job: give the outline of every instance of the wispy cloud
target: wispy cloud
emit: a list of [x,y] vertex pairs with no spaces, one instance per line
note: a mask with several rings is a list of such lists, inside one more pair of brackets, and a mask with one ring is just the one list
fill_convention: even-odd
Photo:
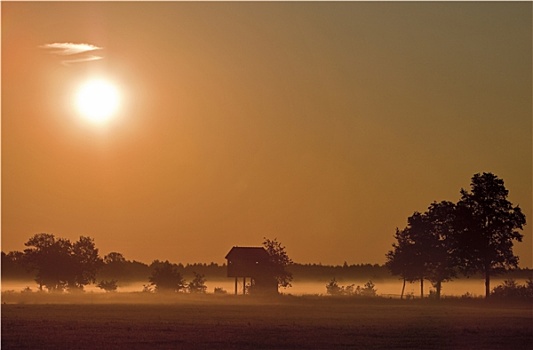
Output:
[[77,59],[65,60],[62,61],[62,64],[67,66],[71,64],[76,63],[91,61],[103,59],[104,58],[100,56],[90,55],[85,57]]
[[79,58],[66,59],[62,60],[61,64],[68,65],[73,63],[77,63],[91,61],[102,59],[104,57],[93,55],[82,55],[86,53],[97,50],[101,50],[102,48],[91,44],[83,43],[52,43],[50,44],[45,44],[38,47],[42,49],[49,50],[51,54],[62,56],[71,56],[75,55]]

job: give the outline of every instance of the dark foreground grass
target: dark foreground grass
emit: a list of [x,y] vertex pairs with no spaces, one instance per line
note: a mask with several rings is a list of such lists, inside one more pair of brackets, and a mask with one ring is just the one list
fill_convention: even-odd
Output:
[[488,303],[482,300],[444,300],[440,302],[408,301],[381,299],[337,299],[325,297],[283,297],[267,300],[228,296],[220,298],[208,295],[199,299],[184,296],[159,299],[154,295],[137,303],[119,302],[119,298],[95,300],[78,304],[60,303],[53,299],[44,300],[51,303],[2,304],[2,349],[530,349],[533,342],[533,317],[530,303],[514,304]]

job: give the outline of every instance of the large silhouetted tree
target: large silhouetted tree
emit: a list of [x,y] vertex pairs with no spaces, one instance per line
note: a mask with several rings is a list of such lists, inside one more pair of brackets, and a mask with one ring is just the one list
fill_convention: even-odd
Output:
[[293,263],[293,262],[289,257],[284,247],[275,237],[273,241],[267,238],[264,238],[263,245],[265,249],[270,255],[270,261],[272,265],[273,274],[279,286],[284,288],[291,287],[291,282],[293,278],[292,274],[288,270],[287,272],[287,267]]
[[59,238],[57,240],[53,234],[41,233],[35,235],[28,240],[25,244],[28,248],[24,250],[24,258],[25,262],[30,268],[36,272],[35,280],[39,285],[40,290],[44,285],[49,291],[78,290],[82,290],[84,286],[90,283],[94,283],[96,278],[96,273],[101,264],[101,260],[98,255],[98,250],[95,246],[93,238],[81,236],[78,242],[71,243],[69,239]]
[[504,181],[491,173],[478,174],[473,175],[471,182],[471,192],[461,189],[461,198],[457,205],[458,209],[458,222],[461,228],[458,237],[458,244],[460,256],[462,260],[461,266],[466,273],[482,272],[485,278],[485,294],[488,298],[490,294],[490,279],[492,275],[518,266],[518,257],[513,254],[513,241],[521,242],[523,235],[516,230],[521,230],[526,223],[526,218],[519,207],[514,205],[507,199],[508,191],[504,185]]

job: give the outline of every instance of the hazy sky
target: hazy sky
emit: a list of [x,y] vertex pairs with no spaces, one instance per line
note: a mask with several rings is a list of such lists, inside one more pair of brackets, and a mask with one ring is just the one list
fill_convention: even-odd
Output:
[[[520,205],[527,217],[524,242],[514,246],[523,266],[532,267],[532,2],[371,3],[345,2],[242,3],[102,2],[82,3],[2,2],[2,251],[21,250],[29,237],[42,231],[76,240],[81,234],[93,237],[102,255],[115,250],[134,260],[167,259],[176,262],[222,262],[232,245],[260,245],[264,236],[281,241],[295,262],[332,264],[353,263],[384,263],[397,227],[404,228],[409,214],[426,209],[433,200],[458,201],[460,188],[468,188],[473,173],[492,172],[504,179],[512,203]],[[81,118],[73,105],[73,93],[84,80],[97,76],[113,81],[123,97],[118,113],[106,124],[92,124]]]

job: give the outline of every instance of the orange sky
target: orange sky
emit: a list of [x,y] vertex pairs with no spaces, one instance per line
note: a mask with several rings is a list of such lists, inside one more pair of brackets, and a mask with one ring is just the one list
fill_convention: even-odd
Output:
[[[504,179],[512,202],[521,206],[531,224],[532,216],[532,4],[528,2],[508,3],[362,3],[352,2],[322,3],[148,3],[82,3],[2,2],[2,251],[23,250],[23,243],[35,233],[46,232],[75,240],[81,235],[93,236],[102,255],[118,250],[127,258],[148,262],[162,258],[177,262],[221,262],[232,245],[260,245],[264,236],[282,241],[293,260],[304,263],[383,263],[397,227],[404,228],[408,215],[423,210],[434,200],[458,201],[460,188],[468,188],[474,172],[492,172]],[[93,125],[81,119],[72,106],[73,90],[87,78],[98,75],[114,81],[124,97],[120,111],[108,125]],[[99,46],[102,59],[63,66],[60,57],[38,47],[50,43],[86,43]],[[530,224],[524,230],[524,242],[514,246],[523,266],[532,266],[532,233]]]

